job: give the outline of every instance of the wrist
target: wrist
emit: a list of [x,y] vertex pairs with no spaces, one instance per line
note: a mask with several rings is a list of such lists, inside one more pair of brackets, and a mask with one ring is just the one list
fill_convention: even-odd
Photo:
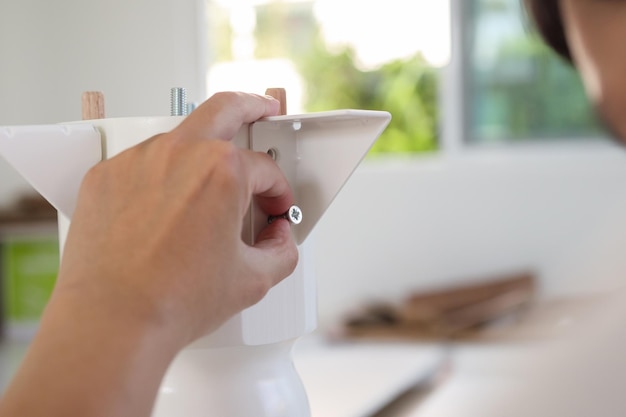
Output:
[[[99,415],[121,415],[150,416],[162,378],[181,346],[172,340],[162,328],[149,320],[107,307],[105,303],[79,296],[77,292],[56,291],[50,301],[42,318],[40,328],[18,373],[5,395],[4,402],[0,407],[8,415],[44,415],[51,417],[74,415],[92,416]],[[36,391],[39,400],[26,402],[19,400]],[[85,389],[98,395],[80,395]]]
[[127,349],[141,353],[159,354],[160,357],[172,359],[185,344],[179,341],[183,338],[172,333],[171,326],[148,309],[135,302],[129,309],[127,301],[121,299],[119,303],[111,302],[111,297],[103,296],[92,296],[83,291],[76,291],[61,289],[55,291],[42,317],[41,331],[55,328],[55,332],[67,333],[71,332],[88,340],[107,341],[105,346],[116,346],[121,349]]

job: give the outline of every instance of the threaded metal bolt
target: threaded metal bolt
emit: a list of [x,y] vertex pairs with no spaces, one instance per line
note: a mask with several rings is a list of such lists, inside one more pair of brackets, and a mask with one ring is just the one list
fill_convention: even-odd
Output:
[[171,116],[187,116],[188,112],[186,100],[186,92],[185,88],[175,87],[171,89],[171,103],[170,112]]

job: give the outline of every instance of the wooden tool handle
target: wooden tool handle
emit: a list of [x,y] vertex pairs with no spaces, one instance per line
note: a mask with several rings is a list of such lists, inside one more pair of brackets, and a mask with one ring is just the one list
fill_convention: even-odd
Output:
[[104,96],[102,92],[92,91],[87,91],[82,94],[82,119],[84,120],[101,119],[105,118]]

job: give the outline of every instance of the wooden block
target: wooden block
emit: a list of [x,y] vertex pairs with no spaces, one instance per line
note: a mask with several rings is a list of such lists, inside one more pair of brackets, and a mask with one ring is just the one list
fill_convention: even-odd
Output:
[[92,91],[87,91],[82,94],[82,119],[84,120],[101,119],[105,118],[104,96],[102,92]]

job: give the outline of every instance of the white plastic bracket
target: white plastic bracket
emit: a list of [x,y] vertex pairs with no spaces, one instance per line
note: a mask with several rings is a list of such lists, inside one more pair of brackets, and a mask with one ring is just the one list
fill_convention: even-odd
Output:
[[[301,244],[307,237],[353,172],[392,118],[389,113],[380,111],[354,110],[338,110],[294,116],[292,115],[271,117],[256,122],[250,126],[250,146],[252,150],[273,153],[277,163],[287,178],[294,193],[295,202],[303,211],[303,218],[301,223],[292,227],[297,244]],[[267,215],[253,206],[251,213],[251,223],[256,235],[267,223]]]
[[0,126],[0,155],[4,156],[29,183],[60,212],[67,217],[71,217],[74,211],[80,185],[84,176],[88,170],[102,159],[101,134],[92,124],[83,124],[61,125]]

